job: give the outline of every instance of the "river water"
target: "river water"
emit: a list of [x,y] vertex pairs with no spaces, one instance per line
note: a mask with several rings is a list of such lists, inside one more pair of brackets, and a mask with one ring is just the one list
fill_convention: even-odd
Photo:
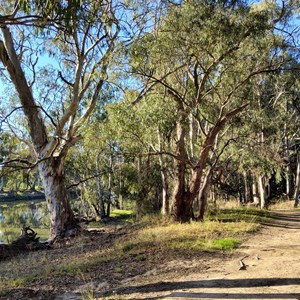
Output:
[[20,235],[21,229],[24,225],[32,227],[38,234],[42,238],[40,239],[45,241],[49,226],[49,215],[45,200],[44,202],[40,200],[34,201],[26,201],[10,202],[4,203],[0,203],[0,243],[9,243],[16,239]]

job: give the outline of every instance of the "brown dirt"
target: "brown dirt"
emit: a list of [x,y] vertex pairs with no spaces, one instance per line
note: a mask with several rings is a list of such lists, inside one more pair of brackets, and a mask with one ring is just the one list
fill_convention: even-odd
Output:
[[[120,257],[117,266],[104,263],[93,266],[84,275],[72,276],[62,276],[32,281],[27,288],[13,289],[5,296],[0,299],[75,299],[130,299],[134,300],[145,299],[255,299],[300,299],[300,210],[283,210],[278,211],[270,224],[264,224],[262,229],[254,234],[235,251],[228,253],[202,252],[197,254],[183,253],[166,253],[161,249],[157,249],[157,253],[138,253],[129,257]],[[69,256],[75,259],[77,255],[86,255],[90,252],[99,251],[104,255],[103,245],[110,243],[114,236],[110,233],[99,237],[97,235],[90,237],[94,243],[88,243],[88,247],[76,252],[73,247],[62,249],[52,250],[52,255],[59,260]],[[245,263],[245,270],[240,270],[240,259]],[[116,232],[119,237],[123,232]],[[93,297],[89,296],[92,291]]]

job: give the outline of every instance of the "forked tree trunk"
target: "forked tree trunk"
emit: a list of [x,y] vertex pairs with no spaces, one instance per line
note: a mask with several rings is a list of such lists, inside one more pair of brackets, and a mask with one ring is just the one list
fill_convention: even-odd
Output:
[[39,163],[39,172],[42,179],[45,191],[45,195],[47,204],[50,214],[50,236],[49,240],[53,242],[62,238],[76,235],[77,231],[79,228],[71,208],[65,183],[65,179],[60,167],[60,158],[51,158],[44,160]]
[[[109,34],[103,29],[105,33],[101,36],[102,29],[98,31],[99,35],[94,41],[91,47],[89,37],[92,27],[86,23],[81,29],[85,28],[84,32],[80,31],[70,35],[70,39],[74,39],[79,42],[77,49],[74,53],[75,57],[76,65],[74,72],[74,81],[72,85],[72,95],[66,97],[66,102],[61,104],[65,107],[65,111],[59,120],[54,121],[51,116],[34,98],[32,86],[34,81],[29,85],[21,64],[22,52],[17,54],[16,49],[21,47],[14,45],[14,41],[9,28],[3,23],[0,29],[2,35],[0,41],[0,60],[5,68],[18,94],[20,103],[27,121],[27,126],[32,143],[32,153],[39,165],[39,172],[43,182],[46,197],[50,213],[51,223],[51,231],[50,240],[55,240],[75,233],[76,223],[69,202],[64,180],[63,169],[63,161],[67,154],[69,148],[82,138],[77,134],[78,130],[91,114],[98,102],[100,92],[103,86],[105,77],[109,63],[110,55],[114,50],[115,45],[114,43],[120,30],[119,26],[115,17],[113,9],[106,10],[107,6],[103,6],[104,11],[113,16],[110,20],[112,20],[114,30],[111,30]],[[85,98],[91,87],[93,91],[90,96],[91,100],[85,111],[80,115],[78,111],[81,101]],[[99,46],[103,51],[99,51],[100,55],[93,61],[87,58],[90,51],[94,51]],[[47,131],[48,121],[54,126],[51,130],[50,136]],[[81,42],[77,40],[77,34],[82,34]],[[92,70],[92,73],[87,75],[87,70]],[[105,46],[100,45],[105,41]],[[92,80],[94,77],[99,80]],[[100,26],[105,27],[105,23]],[[100,76],[94,76],[96,73]],[[40,114],[43,110],[43,116]]]
[[202,177],[208,161],[210,152],[211,152],[215,144],[216,139],[219,133],[224,127],[227,121],[228,121],[233,117],[246,108],[249,104],[244,104],[237,108],[220,117],[216,123],[208,132],[206,136],[200,153],[199,158],[197,165],[193,168],[192,173],[191,179],[189,185],[189,187],[186,198],[186,202],[188,206],[192,207],[193,201],[197,196],[200,190]]
[[[12,36],[7,26],[1,26],[3,41],[0,41],[0,59],[6,68],[19,96],[20,102],[27,120],[29,131],[33,145],[33,151],[39,161],[38,166],[40,175],[42,179],[47,203],[50,213],[50,236],[49,240],[53,242],[61,238],[74,235],[77,227],[75,219],[71,209],[65,184],[63,172],[63,157],[52,157],[53,152],[57,147],[57,139],[48,140],[47,132],[44,120],[41,116],[40,112],[40,108],[35,102],[32,91],[28,84],[20,63],[19,58],[16,52]],[[66,156],[68,147],[66,147],[64,152]]]
[[173,198],[173,216],[177,221],[186,222],[190,221],[194,217],[193,212],[193,203],[199,193],[201,185],[201,180],[208,161],[209,155],[215,143],[215,140],[218,134],[224,127],[227,121],[245,109],[249,104],[244,104],[237,108],[220,117],[216,123],[208,132],[203,143],[198,162],[193,168],[190,181],[188,187],[186,187],[185,178],[186,169],[187,161],[186,163],[187,157],[185,147],[185,142],[186,132],[184,128],[184,113],[182,113],[182,121],[177,123],[177,133],[176,154],[177,158],[175,168]]
[[172,198],[173,202],[172,213],[173,217],[176,221],[183,222],[188,222],[192,218],[193,214],[192,206],[187,201],[186,186],[185,182],[186,162],[185,137],[186,131],[183,125],[178,121],[176,129],[177,136],[176,151],[176,156],[178,157],[175,161],[174,184]]

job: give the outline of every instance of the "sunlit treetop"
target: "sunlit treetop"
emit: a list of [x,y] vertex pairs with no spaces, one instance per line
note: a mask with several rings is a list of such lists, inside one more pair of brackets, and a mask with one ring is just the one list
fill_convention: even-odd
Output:
[[111,5],[112,10],[112,1],[78,0],[67,1],[65,0],[49,0],[45,1],[35,0],[5,0],[0,9],[0,25],[32,25],[40,27],[53,26],[58,28],[63,27],[64,29],[71,30],[74,25],[80,21],[93,22],[97,17],[97,11],[101,11],[101,6],[107,7]]

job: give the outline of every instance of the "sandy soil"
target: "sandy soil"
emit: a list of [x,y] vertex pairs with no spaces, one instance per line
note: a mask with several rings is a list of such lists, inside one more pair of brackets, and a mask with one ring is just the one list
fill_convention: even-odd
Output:
[[[167,299],[171,300],[196,299],[300,299],[300,210],[283,210],[276,212],[274,219],[268,224],[264,224],[262,230],[254,234],[236,250],[230,253],[219,253],[204,252],[192,257],[181,255],[177,257],[173,253],[164,259],[157,261],[153,261],[150,265],[136,260],[135,270],[131,274],[128,270],[123,274],[116,273],[110,266],[102,266],[100,271],[99,266],[95,266],[95,270],[91,270],[91,276],[85,284],[81,279],[69,278],[53,278],[46,282],[37,282],[25,289],[16,289],[2,299],[12,300],[23,299],[73,300],[86,299],[130,299],[134,300],[145,299]],[[93,291],[93,297],[89,294],[85,294],[84,291]],[[130,263],[135,263],[132,257]],[[126,261],[122,262],[126,267]]]
[[[300,299],[300,211],[287,211],[276,211],[276,216],[270,224],[265,224],[262,230],[253,236],[231,255],[225,256],[223,260],[219,258],[213,258],[209,262],[210,267],[205,271],[197,273],[184,274],[184,276],[160,281],[155,281],[153,276],[148,278],[148,284],[146,277],[143,281],[143,284],[138,284],[141,278],[131,282],[125,287],[115,291],[116,295],[115,299],[118,299],[117,294],[122,295],[122,299],[173,299],[171,300],[193,299]],[[241,259],[245,266],[240,263]],[[159,275],[158,279],[163,279]]]

